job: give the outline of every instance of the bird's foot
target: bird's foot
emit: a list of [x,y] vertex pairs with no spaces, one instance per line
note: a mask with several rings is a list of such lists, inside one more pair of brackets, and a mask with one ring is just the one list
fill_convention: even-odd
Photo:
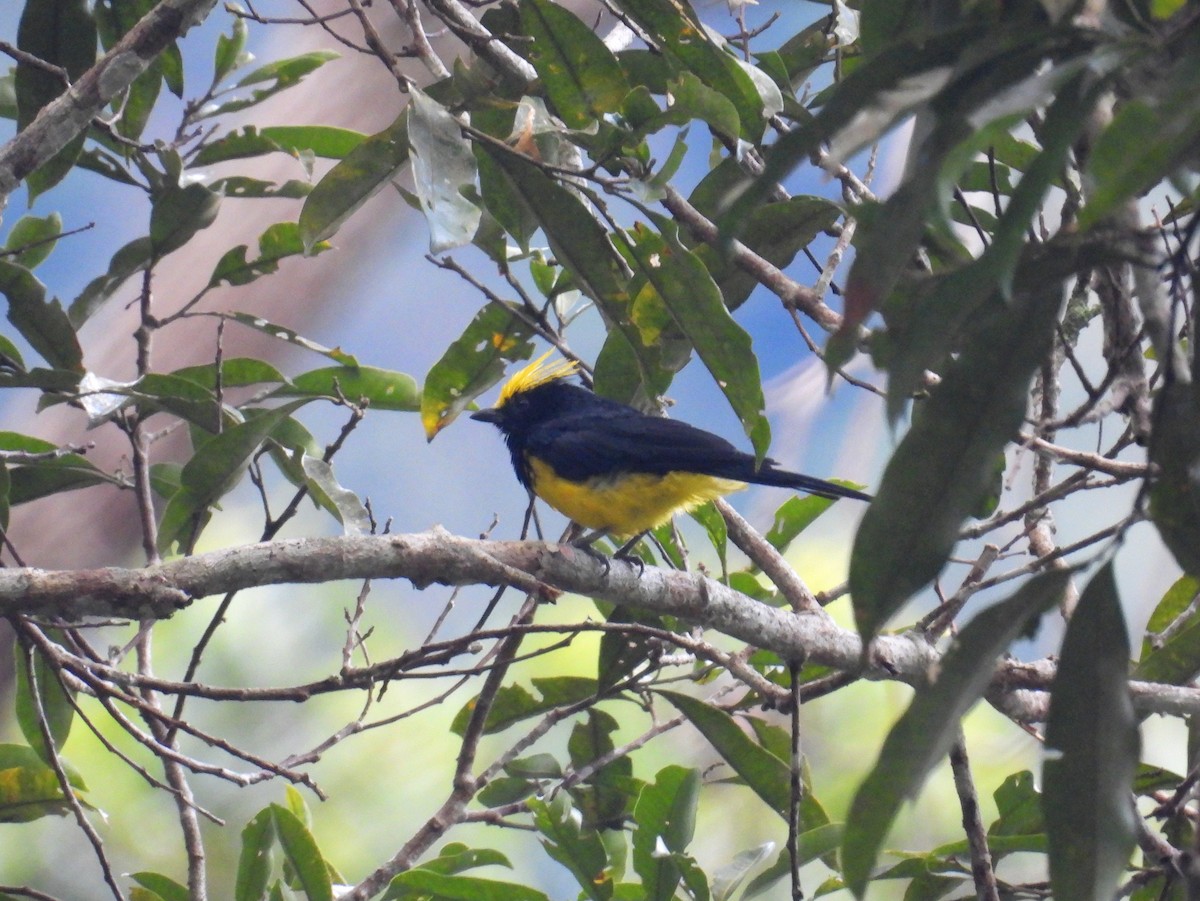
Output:
[[621,560],[631,565],[635,565],[638,569],[639,578],[644,574],[646,565],[642,557],[636,554],[635,550],[642,539],[647,533],[643,532],[630,539],[617,550],[613,555],[613,559]]

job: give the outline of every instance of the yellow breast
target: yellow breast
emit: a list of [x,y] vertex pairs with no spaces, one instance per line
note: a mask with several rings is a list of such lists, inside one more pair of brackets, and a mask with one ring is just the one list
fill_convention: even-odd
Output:
[[534,493],[552,507],[586,528],[606,531],[618,537],[631,537],[668,521],[674,513],[690,509],[705,502],[746,487],[745,482],[686,472],[675,472],[664,475],[625,473],[593,478],[582,482],[572,482],[558,475],[550,465],[538,459],[529,458]]

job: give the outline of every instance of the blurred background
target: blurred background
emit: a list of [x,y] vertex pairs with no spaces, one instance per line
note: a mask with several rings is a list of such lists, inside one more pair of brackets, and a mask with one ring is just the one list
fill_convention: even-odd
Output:
[[[222,287],[208,295],[206,309],[249,311],[376,366],[410,373],[418,382],[479,310],[482,298],[472,286],[429,263],[425,220],[386,188],[333,236],[334,249],[312,259],[288,259],[277,274],[241,288]],[[460,535],[518,536],[526,502],[497,432],[461,419],[428,444],[416,414],[371,412],[334,461],[339,482],[369,500],[376,518],[396,532],[422,531],[437,523]],[[468,688],[422,714],[377,727],[336,744],[310,769],[330,800],[306,794],[323,852],[354,882],[390,855],[443,800],[457,745],[448,723],[470,696]],[[825,368],[808,350],[775,297],[760,288],[737,313],[760,360],[773,432],[772,455],[787,468],[874,485],[893,443],[879,398],[841,383],[828,394]],[[353,608],[360,585],[261,589],[239,595],[206,658],[200,680],[217,686],[298,684],[337,672],[345,639],[344,610]],[[320,47],[344,53],[315,76],[225,124],[325,124],[373,134],[399,115],[405,99],[376,58],[348,52],[318,28],[250,24],[249,50],[262,62]],[[27,564],[50,569],[142,563],[131,493],[92,488],[16,511],[11,531]],[[184,877],[174,806],[129,769],[113,767],[99,742],[78,724],[64,752],[89,782],[93,802],[111,816],[97,825],[116,864]],[[72,171],[64,185],[38,198],[29,213],[60,212],[65,229],[96,226],[62,241],[39,273],[53,297],[73,299],[125,242],[146,232],[148,208],[130,203],[131,193],[94,174]],[[804,708],[805,740],[817,795],[837,820],[891,724],[859,715],[888,695],[895,716],[910,692],[896,684],[861,684]],[[257,754],[274,759],[317,746],[360,715],[365,697],[337,694],[298,705],[195,705],[191,713],[216,735],[237,732]],[[98,870],[83,837],[69,819],[45,819],[32,824],[0,824],[0,883],[32,883],[63,898],[97,898]],[[298,216],[299,200],[225,200],[216,223],[160,266],[154,285],[155,310],[170,312],[202,288],[219,256],[238,243],[251,243],[269,224]],[[445,605],[453,602],[446,633],[471,627],[488,593],[377,582],[371,587],[363,627],[375,629],[368,647],[375,660],[420,643]],[[715,866],[760,841],[783,842],[781,824],[763,817],[757,798],[731,785],[705,796],[694,852]],[[61,406],[37,414],[33,391],[0,394],[0,427],[62,443],[98,443],[90,455],[100,466],[128,470],[127,448],[102,429],[89,433],[82,412]],[[239,789],[217,779],[195,778],[198,802],[226,819],[226,827],[205,826],[215,872],[232,872],[242,825],[261,807],[284,796],[280,781]],[[81,333],[88,369],[117,381],[134,377],[137,283],[131,282]],[[792,562],[815,591],[842,583],[859,507],[842,502],[792,547]],[[672,415],[705,427],[748,449],[740,426],[706,371],[693,361],[671,386]],[[1001,774],[1038,763],[1038,743],[989,709],[979,709],[969,722],[976,756]],[[574,895],[573,882],[526,836],[478,825],[456,830],[446,838],[504,850],[554,898]],[[902,822],[913,843],[929,846],[957,837],[959,813],[948,774],[938,774]],[[214,359],[216,320],[186,320],[158,334],[155,366],[165,371]],[[155,628],[156,666],[168,678],[181,673],[196,637],[213,613],[211,598]],[[259,540],[261,501],[247,483],[207,531],[201,550]],[[1122,557],[1125,597],[1144,599],[1128,616],[1136,629],[1175,575],[1156,542],[1134,572]],[[231,28],[232,15],[219,7],[181,43],[189,95],[208,85],[217,36]],[[225,329],[224,356],[263,355],[288,375],[322,365],[322,360],[248,330]],[[404,681],[392,685],[367,718],[371,723],[401,715],[443,691],[441,681]],[[823,4],[764,0],[745,10],[750,28],[776,17],[781,35],[829,11]],[[597,642],[583,637],[549,660],[527,664],[517,674],[522,681],[549,670],[594,675]],[[678,731],[655,742],[657,764],[710,766],[717,757],[697,735]],[[765,530],[787,492],[756,487],[730,499],[755,526]],[[904,133],[882,146],[872,189],[884,196],[903,172]],[[300,417],[321,443],[334,439],[345,411],[312,404]],[[339,533],[337,523],[308,504],[281,537]],[[1058,524],[1064,544],[1091,524],[1090,502],[1101,511],[1130,499],[1106,494],[1076,504],[1082,522]],[[585,359],[594,359],[604,333],[594,315],[571,330],[572,347]],[[698,135],[676,181],[685,194],[706,170],[707,141]],[[481,252],[468,246],[450,255],[503,295],[505,287]],[[786,185],[792,193],[838,197],[838,188],[805,167]],[[182,105],[167,97],[145,137],[171,140]],[[274,179],[307,177],[300,162],[278,153],[260,162]],[[722,33],[737,30],[724,2],[699,5],[706,22]],[[593,613],[590,601],[565,597],[549,615],[567,621]],[[409,41],[389,10],[375,14],[384,41],[396,47]],[[21,3],[0,4],[0,39],[14,43]],[[7,695],[0,698],[0,741],[20,741]],[[263,0],[254,7],[265,18],[300,15],[288,0]],[[6,210],[0,238],[27,209],[19,193]],[[242,771],[246,765],[193,743],[187,750]],[[996,774],[976,773],[989,818]],[[819,273],[800,257],[790,271],[801,283],[813,283]],[[139,751],[122,732],[108,728],[109,739],[135,757]],[[562,518],[544,509],[548,537],[557,537]],[[503,622],[517,602],[505,599],[492,622]],[[106,640],[121,645],[133,632],[116,627]],[[1148,738],[1147,755],[1176,744]],[[447,59],[456,52],[442,37],[434,43]],[[282,484],[273,490],[278,505],[292,493]],[[861,355],[854,374],[873,377]],[[3,120],[0,141],[12,136],[13,122]],[[561,748],[567,734],[556,732],[546,741]],[[418,64],[409,62],[409,75],[427,81]],[[329,165],[317,160],[314,182]]]

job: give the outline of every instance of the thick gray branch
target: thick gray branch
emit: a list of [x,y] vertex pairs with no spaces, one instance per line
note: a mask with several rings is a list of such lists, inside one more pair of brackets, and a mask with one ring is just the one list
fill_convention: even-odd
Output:
[[[506,585],[552,597],[566,591],[678,617],[775,652],[786,659],[801,659],[872,679],[892,679],[920,685],[928,676],[940,652],[916,634],[878,637],[864,665],[859,635],[836,625],[823,611],[798,614],[763,604],[699,574],[638,567],[616,560],[609,565],[571,547],[531,542],[505,542],[464,539],[437,528],[427,533],[383,536],[297,539],[231,548],[140,569],[57,571],[0,568],[0,616],[23,615],[77,619],[88,616],[118,616],[138,620],[165,618],[199,598],[263,585],[404,577],[420,588],[430,585]],[[997,668],[988,699],[1014,718],[1033,721],[1044,719],[1046,694],[1056,672],[1050,660],[1027,663],[1004,661]],[[1138,710],[1176,715],[1200,713],[1200,690],[1136,682],[1130,687]]]
[[62,95],[42,109],[33,122],[15,137],[0,147],[0,212],[5,207],[8,197],[28,175],[44,164],[80,134],[115,96],[129,86],[161,51],[205,18],[215,5],[216,0],[163,0],[145,16],[94,66],[85,73]]
[[527,62],[494,37],[474,16],[469,9],[456,0],[426,0],[427,7],[461,40],[505,75],[520,82],[532,83],[538,77],[535,69]]

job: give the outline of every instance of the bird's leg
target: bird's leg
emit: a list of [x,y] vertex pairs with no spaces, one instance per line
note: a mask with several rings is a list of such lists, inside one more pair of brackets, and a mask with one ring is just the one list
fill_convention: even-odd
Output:
[[586,547],[590,548],[595,541],[607,534],[605,530],[601,529],[593,530],[585,533],[583,527],[576,523],[572,522],[571,528],[574,533],[569,540],[571,544],[582,549]]
[[610,567],[610,561],[608,557],[592,545],[595,541],[606,534],[604,530],[595,530],[585,533],[583,527],[576,523],[571,521],[565,540],[573,547],[581,551],[588,556],[602,563],[606,577]]
[[615,552],[613,556],[620,559],[629,559],[634,556],[630,553],[648,533],[648,530],[639,533],[628,540]]
[[603,563],[606,576],[609,571],[611,559],[618,559],[628,563],[635,564],[639,570],[639,576],[644,573],[645,563],[641,558],[629,553],[647,533],[643,532],[638,534],[622,545],[610,558],[594,547],[594,542],[608,534],[603,528],[584,533],[581,527],[576,523],[571,523],[571,530],[580,533],[575,537],[566,539],[572,546],[589,556]]
[[633,550],[639,543],[650,531],[646,530],[637,534],[620,546],[613,556],[614,559],[618,559],[636,565],[639,571],[639,577],[644,574],[645,568],[645,561],[640,557],[632,553]]
[[544,540],[542,530],[536,509],[536,496],[531,490],[529,493],[529,503],[526,510],[521,533],[523,538],[528,536],[530,524],[533,525],[538,540]]

